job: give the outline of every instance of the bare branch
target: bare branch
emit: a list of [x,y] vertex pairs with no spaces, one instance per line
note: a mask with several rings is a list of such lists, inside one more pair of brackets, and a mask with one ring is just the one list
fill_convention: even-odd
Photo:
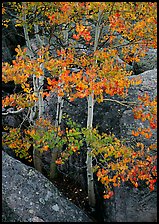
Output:
[[20,125],[20,130],[22,126],[22,125],[27,118],[29,119],[29,113],[31,112],[31,108],[29,108],[27,114]]
[[131,106],[127,104],[130,104],[134,105],[138,102],[130,102],[124,101],[120,101],[113,99],[103,99],[103,101],[110,101],[115,102],[119,104],[127,107],[131,107]]
[[9,111],[5,113],[2,113],[2,116],[5,116],[11,114],[17,114],[23,111],[24,111],[25,108],[22,108],[16,111]]

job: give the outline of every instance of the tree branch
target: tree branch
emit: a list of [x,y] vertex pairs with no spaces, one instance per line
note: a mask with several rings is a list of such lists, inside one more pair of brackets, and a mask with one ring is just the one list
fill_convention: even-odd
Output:
[[103,101],[110,101],[115,102],[119,104],[127,107],[132,107],[129,105],[126,104],[132,104],[133,105],[137,103],[138,102],[130,102],[124,101],[120,101],[113,99],[103,99]]
[[2,113],[2,116],[5,116],[11,114],[17,114],[23,111],[24,111],[25,108],[22,108],[16,111],[9,111],[5,113]]

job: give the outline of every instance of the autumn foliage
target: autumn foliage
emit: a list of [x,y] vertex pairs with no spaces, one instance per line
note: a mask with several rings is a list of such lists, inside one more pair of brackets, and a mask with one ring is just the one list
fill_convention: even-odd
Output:
[[[38,78],[43,77],[47,84],[45,89],[43,89],[42,94],[43,99],[52,92],[57,93],[59,97],[64,97],[71,102],[78,98],[87,98],[93,93],[93,102],[102,103],[106,96],[118,96],[122,99],[126,98],[130,86],[134,85],[138,85],[142,83],[142,79],[128,79],[132,72],[126,69],[126,65],[139,62],[149,48],[156,48],[157,36],[156,19],[157,15],[155,2],[40,2],[27,2],[24,4],[9,3],[10,8],[16,13],[16,26],[25,27],[26,23],[29,34],[36,35],[33,31],[35,23],[39,26],[41,34],[41,40],[45,34],[48,38],[48,43],[31,50],[34,52],[34,57],[30,57],[29,50],[19,45],[15,48],[16,58],[12,63],[4,62],[2,65],[2,80],[5,84],[10,81],[14,81],[15,85],[20,85],[23,90],[19,93],[15,93],[3,97],[2,102],[2,108],[12,108],[16,111],[22,108],[27,109],[28,113],[38,100],[38,96],[34,88],[32,78],[34,76]],[[6,144],[16,152],[17,156],[32,160],[28,151],[31,145],[42,153],[55,147],[59,150],[59,156],[56,162],[57,166],[63,164],[73,153],[80,154],[80,150],[84,145],[85,141],[91,148],[91,155],[94,159],[95,163],[93,170],[96,175],[98,180],[105,186],[104,198],[109,199],[114,195],[113,187],[119,187],[122,182],[129,182],[136,188],[145,184],[153,191],[157,179],[156,162],[157,158],[156,153],[156,144],[147,146],[140,142],[136,142],[135,146],[127,146],[124,141],[116,138],[114,134],[99,133],[98,128],[86,129],[75,123],[65,115],[62,118],[67,120],[70,127],[64,129],[57,127],[45,116],[35,120],[34,124],[30,122],[28,127],[9,128],[5,127],[9,132],[3,136],[3,144]],[[134,137],[142,136],[147,139],[151,138],[153,130],[157,130],[157,98],[151,99],[147,92],[142,95],[138,96],[138,103],[133,106],[134,119],[139,119],[143,122],[148,121],[149,125],[147,128],[140,128],[131,131]],[[3,17],[3,26],[8,27],[10,22],[6,19],[7,11],[7,5],[4,4],[2,9]],[[116,60],[119,54],[123,61],[122,65]],[[23,19],[24,14],[31,19],[31,23]],[[82,43],[84,47],[80,51],[77,47],[78,43]],[[64,144],[67,148],[61,151]],[[64,30],[68,38],[64,38]],[[58,45],[53,45],[55,41]],[[71,69],[76,67],[76,71]]]

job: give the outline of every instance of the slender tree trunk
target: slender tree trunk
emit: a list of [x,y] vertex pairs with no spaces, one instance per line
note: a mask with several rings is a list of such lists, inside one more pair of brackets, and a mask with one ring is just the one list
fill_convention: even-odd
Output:
[[[34,53],[33,53],[31,45],[29,36],[28,31],[28,27],[26,21],[26,14],[25,12],[26,8],[26,4],[24,1],[22,4],[24,10],[23,13],[23,19],[24,23],[23,27],[25,39],[27,48],[28,48],[28,52],[30,59],[34,57]],[[31,108],[30,117],[30,121],[33,121],[33,119],[35,112],[33,108]],[[35,87],[36,89],[34,76],[33,74],[33,80],[34,92],[36,92],[36,91]]]
[[[62,116],[62,112],[64,100],[61,96],[58,96],[57,103],[56,117],[55,122],[55,127],[58,128],[61,124]],[[63,88],[61,86],[60,84],[60,88]]]
[[[90,207],[94,210],[96,202],[95,195],[94,185],[93,172],[92,156],[90,155],[91,149],[88,144],[87,149],[87,158],[86,162],[87,166],[87,181],[88,195],[88,199]],[[91,130],[92,129],[93,121],[93,117],[94,99],[94,95],[93,90],[92,92],[88,97],[88,108],[87,125],[87,129]],[[103,11],[100,10],[98,14],[98,20],[96,25],[95,34],[94,51],[94,52],[97,50],[98,44],[99,39],[101,30],[100,23],[101,23],[102,15]]]
[[[43,75],[39,77],[36,77],[34,74],[34,89],[38,98],[38,100],[35,104],[36,111],[38,112],[38,118],[42,118],[44,114],[44,103],[42,94],[43,94],[44,75],[44,73],[43,64],[40,65],[40,66],[43,71]],[[42,153],[40,153],[38,149],[34,149],[34,166],[38,171],[42,173]],[[39,34],[35,34],[37,43],[41,49],[43,47],[43,43],[41,39],[40,38]],[[35,33],[37,33],[39,32],[38,25],[34,25],[34,29]]]
[[[43,117],[44,111],[44,101],[42,96],[43,92],[44,78],[44,67],[42,62],[40,66],[40,67],[43,71],[43,75],[37,78],[38,77],[36,77],[38,84],[37,82],[38,92],[38,107],[39,111],[38,115],[39,119],[41,117]],[[36,40],[37,42],[41,49],[44,45],[44,44],[40,37],[38,33],[39,33],[39,30],[38,25],[34,24],[34,30],[36,34],[36,36],[35,34]],[[40,57],[41,59],[41,56]]]
[[[55,126],[58,127],[61,125],[62,116],[62,112],[64,101],[63,97],[62,97],[58,95],[57,106],[56,115]],[[67,45],[68,39],[68,31],[67,27],[64,31],[63,29],[63,35],[65,44]],[[62,83],[58,85],[60,86],[58,87],[63,88],[63,84]],[[64,69],[66,69],[65,67]],[[60,77],[59,78],[60,80]]]
[[[87,179],[88,195],[89,204],[93,209],[95,206],[96,201],[95,199],[94,184],[92,168],[92,156],[90,155],[91,149],[88,144],[87,149],[87,158],[86,162],[87,166]],[[94,100],[94,95],[93,92],[90,96],[89,94],[88,101],[88,110],[87,125],[87,129],[91,130],[92,128],[93,120],[93,116]]]
[[[55,148],[53,149],[52,149],[51,153],[51,157],[50,172],[50,180],[54,180],[57,176],[57,167],[56,162],[58,155],[58,150],[59,149]],[[55,122],[55,126],[57,130],[57,133],[59,128],[60,128],[62,117],[62,110],[64,101],[62,97],[58,96],[57,103],[56,117]]]
[[38,104],[39,110],[39,118],[42,118],[44,114],[44,102],[42,94],[43,94],[43,90],[44,78],[45,77],[41,76],[39,78],[39,86],[40,90],[39,88],[38,102],[39,106]]
[[[43,77],[39,77],[41,78],[39,80],[33,73],[33,83],[34,93],[38,98],[38,102],[35,102],[34,106],[31,108],[30,117],[30,121],[33,122],[33,124],[37,114],[37,118],[42,116],[44,108],[43,106],[42,91],[42,89],[40,94],[39,92],[40,88],[38,88],[43,86]],[[26,8],[26,4],[24,1],[22,4],[24,8],[23,19],[24,23],[23,27],[25,38],[26,43],[29,53],[29,55],[30,59],[35,57],[35,55],[32,49],[29,36],[27,23],[26,22],[26,14],[25,12]],[[33,148],[33,161],[35,169],[42,173],[42,166],[41,155],[38,149]],[[37,29],[38,29],[37,25],[35,25],[34,28],[36,33]],[[39,42],[40,37],[38,36],[36,36],[36,37]]]
[[[59,153],[57,148],[53,148],[55,149],[52,149],[51,157],[50,172],[50,180],[53,180],[56,176],[57,178],[57,168],[56,161],[58,157],[58,155]],[[58,95],[57,104],[56,116],[55,121],[55,126],[58,132],[59,127],[60,129],[62,117],[62,113],[64,101],[63,97],[62,97]],[[68,30],[66,29],[64,30],[63,31],[64,40],[65,44],[67,44],[68,38]],[[60,88],[64,88],[61,86],[63,86],[61,82],[59,85]],[[64,69],[66,69],[65,67]],[[60,77],[59,78],[60,80]]]

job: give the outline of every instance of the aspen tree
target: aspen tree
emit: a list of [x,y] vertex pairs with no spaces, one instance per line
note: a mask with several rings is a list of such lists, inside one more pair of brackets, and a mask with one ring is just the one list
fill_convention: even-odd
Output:
[[[91,151],[91,149],[89,145],[87,148],[87,158],[86,162],[87,166],[87,178],[88,192],[88,196],[89,204],[93,209],[95,206],[95,197],[94,186],[93,173],[92,156],[90,155]],[[92,129],[93,119],[93,110],[95,101],[94,100],[94,92],[92,89],[92,93],[88,96],[87,101],[88,99],[88,107],[87,124],[87,129]],[[102,16],[102,10],[99,10],[97,24],[96,22],[95,35],[94,48],[94,52],[97,50],[98,46],[98,42],[100,34],[100,28]]]

